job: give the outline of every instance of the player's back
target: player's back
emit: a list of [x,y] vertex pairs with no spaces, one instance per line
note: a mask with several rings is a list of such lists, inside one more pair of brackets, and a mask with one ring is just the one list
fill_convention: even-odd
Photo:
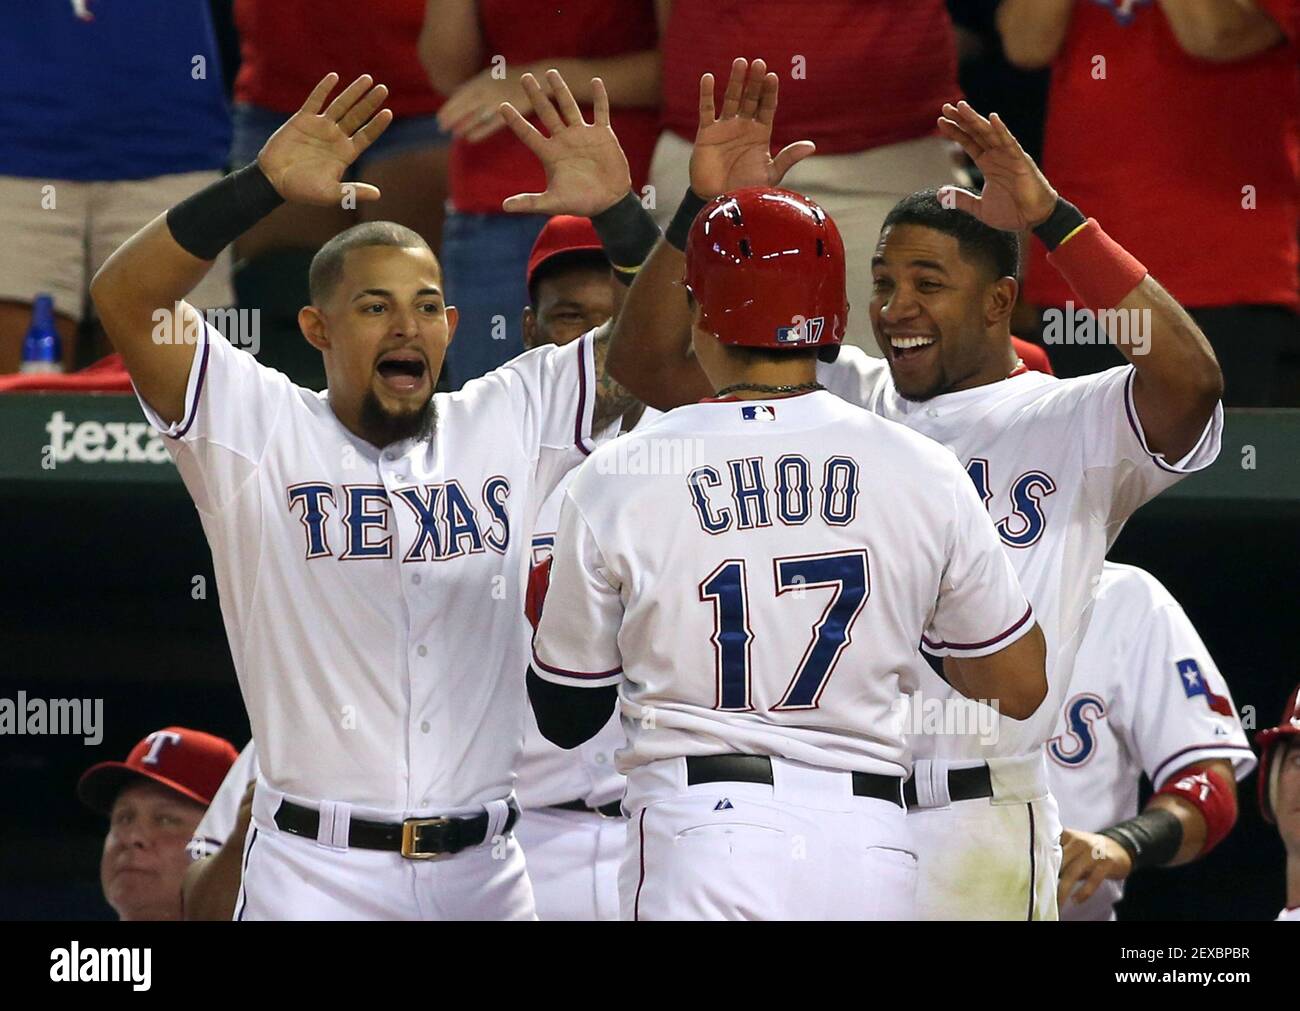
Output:
[[[734,751],[777,755],[822,766],[897,775],[908,771],[900,696],[915,684],[921,635],[943,638],[932,623],[955,542],[964,536],[959,514],[988,523],[965,473],[944,447],[823,391],[797,397],[763,401],[713,401],[677,409],[655,424],[599,449],[576,476],[566,508],[578,508],[603,561],[602,576],[621,594],[623,611],[618,640],[625,678],[623,710],[631,744],[619,763],[624,770],[665,757]],[[999,607],[991,607],[988,621],[1000,621]]]

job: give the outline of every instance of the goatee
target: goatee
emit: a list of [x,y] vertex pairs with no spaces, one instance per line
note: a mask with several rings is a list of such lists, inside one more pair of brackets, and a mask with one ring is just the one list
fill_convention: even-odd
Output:
[[430,397],[419,410],[397,413],[386,411],[373,391],[368,391],[361,404],[360,425],[368,441],[377,446],[383,446],[413,438],[423,441],[431,437],[436,425],[436,408],[434,398]]

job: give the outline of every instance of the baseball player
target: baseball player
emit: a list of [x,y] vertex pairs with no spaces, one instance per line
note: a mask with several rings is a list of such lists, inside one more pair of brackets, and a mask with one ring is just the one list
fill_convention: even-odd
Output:
[[[1054,734],[1045,745],[1051,786],[1063,826],[1063,863],[1058,894],[1062,920],[1112,920],[1127,877],[1140,867],[1182,865],[1207,854],[1235,825],[1237,806],[1235,783],[1253,771],[1255,761],[1223,677],[1182,608],[1156,578],[1137,567],[1105,563],[1087,633],[1078,652],[1067,698],[1058,713]],[[1189,778],[1204,780],[1212,770],[1222,788],[1211,791],[1206,805],[1192,805],[1178,784]],[[1138,814],[1138,778],[1145,772],[1155,792],[1143,811]]]
[[[593,739],[572,750],[561,749],[542,736],[530,707],[526,719],[524,743],[515,790],[524,814],[515,832],[524,852],[540,920],[616,920],[618,916],[617,873],[627,836],[627,821],[620,808],[625,782],[614,766],[614,753],[626,743],[618,716],[612,716]],[[527,281],[530,303],[523,316],[524,345],[529,349],[549,344],[566,345],[613,316],[626,290],[613,273],[599,236],[588,218],[561,214],[550,219],[539,234],[528,260]],[[527,616],[534,628],[540,617],[560,511],[570,471],[541,507],[533,534]],[[616,425],[630,431],[660,414],[637,403]]]
[[[1067,691],[1106,550],[1129,515],[1164,488],[1213,461],[1220,447],[1222,378],[1212,351],[1192,320],[1134,258],[1054,191],[996,115],[990,121],[963,103],[944,106],[939,129],[972,156],[986,180],[981,196],[953,188],[906,197],[887,217],[873,262],[873,292],[863,294],[884,359],[869,359],[850,348],[818,371],[828,390],[942,443],[960,459],[992,517],[1048,640],[1049,703],[1023,723],[1000,718],[993,733],[917,733],[913,834],[922,860],[917,905],[923,918],[1055,918],[1059,828],[1042,750]],[[722,117],[714,117],[711,77],[702,79],[700,127],[692,160],[692,187],[665,237],[642,267],[616,323],[611,353],[614,374],[647,404],[664,410],[701,396],[710,386],[690,348],[685,307],[672,293],[683,268],[684,238],[704,199],[739,185],[776,180],[803,149],[793,144],[772,159],[769,146],[778,82],[759,62],[734,64]],[[1025,369],[1011,348],[1009,318],[1017,296],[1018,230],[1032,229],[1052,252],[1049,260],[1073,285],[1080,305],[1102,312],[1131,365],[1064,382]],[[915,712],[930,706],[947,715],[960,700],[938,675],[923,671]],[[1213,774],[1207,787],[1189,785],[1184,795],[1193,805],[1214,804],[1231,785]]]
[[[570,748],[597,734],[620,700],[629,743],[618,759],[628,777],[625,807],[634,822],[620,876],[621,913],[625,919],[903,919],[912,916],[915,869],[902,788],[909,764],[900,703],[918,672],[916,645],[923,634],[951,650],[953,681],[970,695],[995,699],[1017,720],[1032,714],[1045,690],[1041,636],[986,512],[960,467],[941,447],[830,396],[815,380],[816,356],[842,342],[847,314],[843,246],[834,224],[817,205],[789,191],[757,186],[718,197],[698,217],[688,245],[686,283],[695,307],[694,346],[716,395],[603,446],[578,470],[564,499],[547,602],[535,641],[528,689],[543,735]],[[695,446],[688,467],[635,468],[620,461]]]
[[252,798],[259,770],[254,742],[250,740],[231,766],[198,825],[188,846],[192,862],[185,874],[183,889],[185,919],[208,921],[230,920],[234,913],[240,885],[242,855],[251,819]]
[[122,920],[179,920],[182,915],[182,882],[187,866],[186,843],[236,756],[234,747],[225,739],[197,730],[174,726],[150,733],[134,746],[124,762],[111,761],[95,764],[82,775],[77,785],[77,797],[88,807],[110,819],[99,869],[105,899]]
[[1278,921],[1300,921],[1300,684],[1288,698],[1279,724],[1257,734],[1257,742],[1260,748],[1260,763],[1258,783],[1260,809],[1266,820],[1276,824],[1287,853],[1286,872],[1286,905],[1277,917]]
[[511,787],[523,729],[526,630],[519,620],[534,510],[558,480],[626,408],[601,382],[605,341],[592,334],[563,348],[542,346],[449,396],[432,390],[457,318],[445,301],[438,261],[417,235],[390,222],[370,223],[345,231],[321,248],[311,267],[312,303],[298,316],[305,338],[323,353],[329,389],[321,395],[299,388],[234,347],[181,300],[222,248],[284,200],[320,204],[380,196],[371,185],[339,183],[344,170],[390,123],[384,89],[365,75],[328,101],[338,79],[331,73],[264,146],[256,162],[178,205],[132,238],[100,269],[92,290],[101,319],[129,369],[147,417],[163,434],[199,512],[212,549],[224,618],[261,768],[245,850],[237,918],[532,918],[535,912],[521,852],[510,833],[518,814]]

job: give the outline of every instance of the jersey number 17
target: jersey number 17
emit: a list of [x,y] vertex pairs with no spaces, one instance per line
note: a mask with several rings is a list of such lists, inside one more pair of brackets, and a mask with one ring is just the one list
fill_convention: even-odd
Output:
[[[775,596],[819,588],[833,591],[825,610],[812,628],[811,640],[780,701],[768,711],[815,709],[834,668],[851,639],[851,628],[870,593],[868,561],[866,550],[773,559]],[[713,636],[717,691],[714,709],[737,712],[754,710],[751,694],[751,650],[756,636],[751,628],[747,568],[745,560],[730,559],[720,564],[699,585],[700,601],[712,604],[716,623]]]

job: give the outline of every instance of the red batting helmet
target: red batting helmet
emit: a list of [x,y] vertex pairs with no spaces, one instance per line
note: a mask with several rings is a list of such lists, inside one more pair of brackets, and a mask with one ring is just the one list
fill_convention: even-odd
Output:
[[1300,685],[1296,686],[1288,699],[1279,725],[1262,731],[1255,737],[1261,751],[1258,775],[1259,805],[1264,818],[1271,823],[1276,821],[1275,808],[1281,764],[1278,760],[1279,752],[1284,751],[1289,739],[1300,737]]
[[686,247],[685,285],[701,308],[700,326],[726,345],[781,349],[839,345],[843,340],[848,312],[843,241],[833,220],[813,201],[792,191],[763,187],[741,189],[715,198],[700,211],[691,227]]

